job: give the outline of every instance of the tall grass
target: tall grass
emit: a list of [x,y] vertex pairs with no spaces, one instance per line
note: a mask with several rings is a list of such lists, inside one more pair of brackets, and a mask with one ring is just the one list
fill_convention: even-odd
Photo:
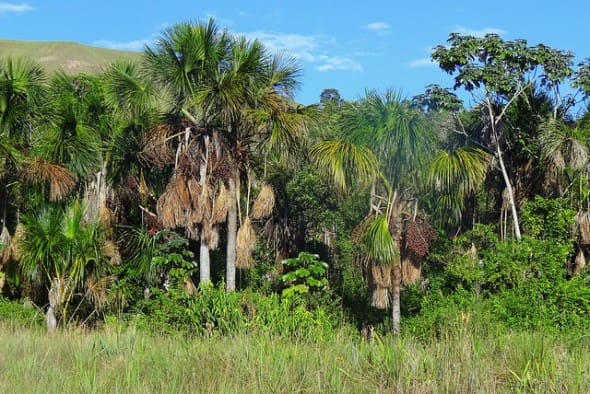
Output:
[[112,325],[91,333],[67,329],[50,336],[41,328],[20,326],[3,321],[0,325],[0,392],[37,393],[69,392],[92,393],[259,392],[314,392],[373,393],[377,392],[430,393],[459,393],[528,392],[581,393],[590,391],[590,374],[585,373],[590,361],[590,342],[587,336],[559,335],[540,332],[512,332],[482,333],[472,327],[459,327],[436,339],[421,340],[409,335],[376,337],[371,341],[363,341],[346,330],[328,339],[304,341],[267,336],[262,333],[192,338],[152,335],[133,326]]

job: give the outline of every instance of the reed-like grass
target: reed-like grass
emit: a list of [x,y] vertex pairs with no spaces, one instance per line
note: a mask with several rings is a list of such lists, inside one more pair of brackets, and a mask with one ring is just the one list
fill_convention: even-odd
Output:
[[261,333],[234,337],[188,338],[150,335],[133,327],[110,326],[90,333],[66,329],[50,336],[41,328],[29,328],[5,322],[0,324],[0,392],[29,393],[174,393],[179,392],[284,393],[376,393],[488,393],[520,392],[581,393],[590,392],[590,374],[585,373],[590,362],[590,342],[586,336],[549,335],[539,332],[509,332],[480,334],[461,327],[438,339],[420,340],[409,335],[381,337],[363,341],[349,333],[341,333],[328,340],[312,340],[298,341],[268,336]]

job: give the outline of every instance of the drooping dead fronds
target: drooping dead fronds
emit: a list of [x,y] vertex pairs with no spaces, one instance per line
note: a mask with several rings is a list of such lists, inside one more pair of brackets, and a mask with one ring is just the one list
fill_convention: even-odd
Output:
[[410,256],[403,258],[401,262],[402,279],[402,283],[405,285],[416,283],[417,281],[421,279],[422,265],[421,258],[414,254],[410,254]]
[[192,296],[192,295],[196,294],[197,290],[197,289],[194,283],[191,279],[190,277],[186,277],[183,281],[183,286],[187,293]]
[[230,197],[225,185],[221,184],[219,191],[214,201],[213,210],[211,221],[212,224],[216,224],[221,223],[225,221],[230,207],[231,202]]
[[45,184],[49,186],[49,199],[52,201],[59,201],[68,195],[72,191],[76,184],[76,179],[66,167],[51,163],[39,157],[33,160],[23,171],[24,180],[33,183]]
[[212,193],[211,189],[209,185],[206,184],[202,186],[201,191],[198,207],[203,217],[203,221],[210,221],[212,210]]
[[100,223],[104,226],[107,230],[112,228],[115,223],[115,214],[112,209],[106,206],[103,206],[100,211],[99,216]]
[[577,223],[579,229],[580,241],[583,244],[590,244],[590,212],[584,211],[586,212],[578,212],[575,218],[575,222]]
[[207,244],[210,250],[214,250],[217,249],[219,242],[219,231],[217,227],[218,226],[214,226],[209,229],[208,228],[207,239]]
[[372,264],[370,268],[371,277],[371,281],[374,285],[373,287],[391,288],[392,284],[391,279],[392,265],[382,265]]
[[252,210],[252,218],[256,220],[260,219],[265,218],[271,215],[273,210],[275,201],[275,197],[274,192],[271,186],[265,183],[261,188],[260,192],[254,202]]
[[166,190],[159,198],[156,205],[156,211],[158,216],[161,220],[164,227],[169,228],[183,227],[186,223],[184,211],[179,201],[179,198],[177,194],[176,189],[173,185],[174,181],[171,181]]
[[236,242],[236,267],[242,269],[251,267],[252,259],[252,252],[254,251],[256,244],[256,234],[249,218],[247,217],[238,231]]
[[190,177],[187,182],[187,186],[189,193],[193,209],[196,209],[199,205],[199,203],[201,195],[201,187],[199,183],[194,177]]
[[2,245],[2,249],[0,251],[0,267],[5,264],[10,260],[12,254],[11,241],[11,236],[6,226],[3,226],[2,230],[0,233],[0,244]]
[[86,290],[85,295],[87,299],[98,311],[102,310],[107,301],[108,290],[110,285],[114,282],[115,278],[114,276],[105,276],[98,278],[92,274],[86,281],[85,286]]
[[172,125],[161,124],[154,127],[146,133],[144,135],[142,143],[143,149],[141,156],[143,159],[161,169],[170,163],[174,157],[174,153],[168,138],[173,132]]
[[586,265],[586,258],[584,253],[582,249],[580,249],[577,254],[574,263],[571,274],[576,275],[582,271]]
[[112,240],[107,240],[104,245],[103,248],[103,253],[105,257],[109,258],[110,261],[112,265],[119,265],[121,262],[121,256],[120,254],[118,245]]
[[177,173],[171,182],[173,182],[173,187],[175,188],[178,199],[182,209],[187,210],[191,208],[191,198],[187,184],[186,177],[178,173]]
[[372,290],[371,302],[371,306],[378,309],[388,309],[390,305],[389,288],[377,287]]

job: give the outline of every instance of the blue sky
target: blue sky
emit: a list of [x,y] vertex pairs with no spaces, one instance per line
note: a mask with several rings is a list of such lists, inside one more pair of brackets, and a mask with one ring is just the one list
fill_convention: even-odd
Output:
[[429,53],[435,45],[444,44],[450,32],[479,35],[489,32],[499,33],[505,39],[525,38],[532,45],[543,43],[555,48],[572,50],[580,60],[590,56],[590,25],[587,21],[590,5],[586,0],[577,0],[560,3],[540,1],[419,1],[314,1],[302,0],[286,2],[273,1],[172,0],[164,1],[34,1],[0,0],[0,38],[42,41],[73,41],[96,46],[133,50],[140,50],[159,36],[166,27],[182,21],[196,21],[213,17],[221,28],[263,40],[271,50],[286,50],[296,56],[302,69],[301,87],[295,99],[305,104],[316,103],[323,88],[336,88],[346,100],[358,99],[368,89],[384,90],[388,88],[399,89],[406,98],[421,93],[429,82],[450,88],[453,80],[429,61]]

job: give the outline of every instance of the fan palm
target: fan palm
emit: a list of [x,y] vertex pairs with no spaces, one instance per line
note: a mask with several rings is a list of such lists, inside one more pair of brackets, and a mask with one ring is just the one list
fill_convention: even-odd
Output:
[[[291,103],[291,97],[297,85],[298,69],[292,60],[281,55],[271,56],[259,41],[251,41],[219,30],[212,19],[206,23],[198,24],[183,23],[172,27],[158,40],[153,48],[147,48],[145,58],[149,73],[168,95],[171,110],[190,123],[190,128],[186,127],[177,147],[175,172],[181,171],[186,177],[197,179],[201,192],[221,190],[221,184],[228,189],[229,201],[227,216],[228,235],[227,239],[226,284],[228,291],[235,288],[236,243],[239,214],[240,183],[243,175],[250,173],[249,151],[269,141],[275,146],[280,146],[279,140],[293,140],[293,135],[304,127],[298,117],[296,106]],[[209,282],[209,248],[217,232],[212,232],[211,213],[207,212],[199,222],[200,228],[200,273],[202,282]],[[186,155],[198,164],[197,168],[178,167]],[[207,194],[211,199],[213,192]]]

